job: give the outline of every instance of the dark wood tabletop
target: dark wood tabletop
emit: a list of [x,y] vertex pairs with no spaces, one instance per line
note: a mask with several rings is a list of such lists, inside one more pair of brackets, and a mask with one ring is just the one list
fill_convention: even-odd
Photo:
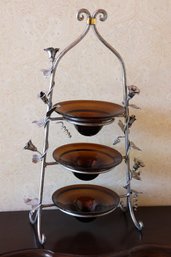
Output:
[[[135,228],[130,218],[128,213],[124,213],[117,209],[112,213],[89,222],[83,222],[73,217],[56,210],[44,210],[42,220],[42,230],[46,236],[46,244],[42,247],[37,241],[33,226],[29,224],[28,211],[2,212],[0,214],[0,254],[7,252],[29,249],[41,248],[65,255],[74,256],[82,256],[86,255],[93,256],[102,256],[106,257],[115,256],[116,253],[120,253],[132,249],[137,249],[146,246],[168,247],[171,249],[171,206],[163,207],[140,207],[136,213],[137,218],[143,221],[144,227],[141,233]],[[165,256],[171,256],[171,250],[170,255]],[[143,255],[144,257],[148,255]]]

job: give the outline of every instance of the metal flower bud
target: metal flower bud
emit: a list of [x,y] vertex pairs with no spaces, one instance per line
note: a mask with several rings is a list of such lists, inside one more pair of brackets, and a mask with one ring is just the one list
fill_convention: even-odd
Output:
[[131,172],[132,178],[136,179],[137,180],[141,180],[141,172],[139,171],[132,170]]
[[125,127],[122,121],[120,120],[119,119],[118,124],[119,126],[123,132],[125,131]]
[[134,158],[134,162],[133,169],[135,171],[139,169],[141,167],[145,167],[145,164],[140,160],[136,158]]
[[42,101],[46,104],[48,104],[48,100],[49,101],[46,95],[42,90],[39,95]]
[[129,93],[128,94],[129,98],[135,97],[134,96],[135,94],[139,94],[140,92],[140,90],[137,86],[132,85],[128,86],[128,88]]
[[37,147],[33,144],[31,140],[29,140],[25,146],[24,149],[27,150],[38,152],[38,151]]
[[53,61],[54,61],[56,54],[60,49],[58,48],[49,47],[49,48],[44,49],[48,54],[50,60]]
[[136,119],[136,116],[134,115],[132,115],[129,117],[128,126],[130,128]]

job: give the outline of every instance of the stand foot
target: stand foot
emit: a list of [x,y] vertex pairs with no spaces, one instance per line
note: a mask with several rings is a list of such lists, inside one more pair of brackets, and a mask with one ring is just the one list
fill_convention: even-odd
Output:
[[142,221],[137,221],[136,217],[135,216],[133,208],[131,203],[131,199],[129,197],[128,199],[128,206],[131,218],[136,228],[141,231],[144,226]]
[[45,243],[46,239],[45,235],[42,233],[41,232],[41,214],[42,208],[40,204],[37,206],[29,212],[29,220],[32,225],[36,225],[35,229],[36,227],[36,230],[37,238],[40,244],[43,245]]
[[37,222],[38,210],[31,210],[29,213],[29,220],[32,225],[33,225]]
[[[126,203],[124,204],[121,200],[118,207],[122,210],[121,211],[125,212],[129,210],[130,215],[133,222],[136,228],[140,231],[141,231],[144,226],[142,221],[137,221],[136,217],[135,216],[131,200],[131,194],[128,194],[127,201],[127,205]],[[123,195],[122,198],[124,198]]]

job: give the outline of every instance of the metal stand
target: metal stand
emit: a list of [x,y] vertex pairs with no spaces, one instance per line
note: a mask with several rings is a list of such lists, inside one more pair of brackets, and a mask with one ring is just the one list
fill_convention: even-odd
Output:
[[[77,18],[80,21],[86,19],[87,23],[86,27],[83,33],[72,43],[56,56],[59,49],[55,48],[49,48],[45,49],[48,53],[49,57],[51,61],[51,66],[49,70],[43,70],[45,76],[50,76],[49,92],[46,94],[42,92],[40,94],[41,99],[47,104],[47,111],[46,116],[44,120],[44,132],[45,130],[43,152],[40,157],[41,163],[41,170],[39,192],[39,201],[37,206],[30,211],[29,216],[30,223],[36,225],[37,229],[37,234],[40,244],[44,244],[45,240],[45,237],[41,230],[41,217],[42,209],[48,207],[54,206],[53,204],[43,205],[43,197],[45,174],[45,170],[48,165],[53,165],[58,163],[48,163],[46,159],[49,144],[48,140],[49,136],[49,130],[50,122],[56,120],[62,123],[63,117],[53,118],[50,117],[52,106],[53,108],[52,101],[53,91],[55,84],[55,74],[61,59],[64,55],[81,41],[86,35],[91,27],[97,37],[117,58],[122,68],[122,80],[124,92],[123,97],[123,103],[125,110],[124,116],[125,118],[123,131],[125,136],[121,136],[125,139],[125,153],[126,175],[126,192],[125,196],[127,200],[126,206],[120,205],[122,210],[128,209],[133,222],[135,226],[138,230],[141,230],[143,226],[142,222],[138,222],[135,217],[134,213],[134,209],[132,205],[132,197],[136,195],[136,197],[138,192],[133,191],[131,188],[132,172],[130,166],[130,162],[129,153],[131,145],[129,138],[129,132],[130,124],[132,124],[132,116],[129,116],[129,101],[134,94],[135,90],[128,94],[128,90],[126,78],[126,70],[124,62],[122,58],[118,52],[104,39],[98,31],[96,25],[97,18],[103,22],[107,19],[107,14],[105,10],[101,9],[97,10],[92,16],[87,9],[82,9],[78,11]],[[30,141],[24,149],[26,149],[38,152],[37,148]],[[68,130],[63,126],[66,133],[70,136]],[[29,143],[32,145],[30,147]]]

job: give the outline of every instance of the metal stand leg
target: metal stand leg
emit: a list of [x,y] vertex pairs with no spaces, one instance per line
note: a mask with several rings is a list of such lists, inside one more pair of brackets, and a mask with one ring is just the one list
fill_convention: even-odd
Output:
[[41,216],[42,208],[41,206],[38,210],[37,221],[37,233],[38,239],[40,244],[43,245],[44,244],[46,239],[44,234],[42,234],[41,229]]
[[37,221],[38,214],[38,210],[40,207],[40,206],[39,204],[36,208],[32,209],[29,213],[29,219],[31,224],[34,225]]
[[131,196],[130,194],[127,198],[128,206],[131,218],[135,226],[138,230],[142,230],[143,226],[143,222],[141,221],[137,221],[135,217],[134,212],[131,201]]
[[[55,86],[55,74],[59,63],[63,56],[70,50],[75,46],[86,36],[89,31],[90,27],[92,27],[94,32],[97,37],[102,43],[105,46],[113,53],[118,60],[121,66],[122,78],[123,87],[124,91],[123,101],[125,110],[124,114],[125,120],[125,126],[123,126],[123,131],[125,135],[125,152],[126,174],[127,177],[126,182],[126,187],[127,193],[125,196],[127,200],[127,206],[125,207],[120,203],[120,208],[124,211],[129,210],[131,218],[135,226],[139,230],[141,230],[143,226],[142,222],[138,222],[135,217],[134,212],[132,205],[132,195],[133,191],[131,188],[131,184],[132,176],[130,167],[129,152],[130,148],[129,133],[130,124],[134,123],[134,119],[131,120],[129,114],[129,101],[133,96],[136,92],[135,87],[132,88],[133,92],[128,96],[127,90],[126,71],[125,65],[123,60],[121,56],[116,49],[111,46],[101,35],[98,30],[96,26],[96,21],[98,17],[100,21],[104,22],[107,18],[107,12],[102,9],[97,10],[92,16],[87,9],[80,9],[77,15],[77,19],[82,22],[86,17],[87,24],[85,29],[81,35],[73,42],[67,47],[56,57],[56,53],[60,50],[58,48],[54,48],[50,47],[44,50],[48,53],[51,63],[51,67],[47,70],[43,70],[44,75],[50,77],[50,81],[49,92],[46,94],[43,92],[40,93],[40,97],[47,106],[47,110],[46,114],[44,127],[45,131],[43,152],[41,158],[42,163],[41,170],[40,182],[39,197],[39,204],[35,208],[30,211],[29,216],[30,223],[36,226],[38,239],[40,244],[44,244],[45,240],[45,235],[41,231],[41,219],[42,211],[45,206],[43,203],[44,179],[45,175],[45,170],[47,165],[52,165],[55,163],[47,163],[46,158],[48,147],[49,129],[50,121],[54,120],[58,120],[58,118],[51,118],[50,116],[53,111],[52,99],[54,84]],[[30,142],[31,146],[24,148],[33,151],[38,152],[36,147]],[[70,136],[70,135],[64,125],[63,127],[66,133]]]

